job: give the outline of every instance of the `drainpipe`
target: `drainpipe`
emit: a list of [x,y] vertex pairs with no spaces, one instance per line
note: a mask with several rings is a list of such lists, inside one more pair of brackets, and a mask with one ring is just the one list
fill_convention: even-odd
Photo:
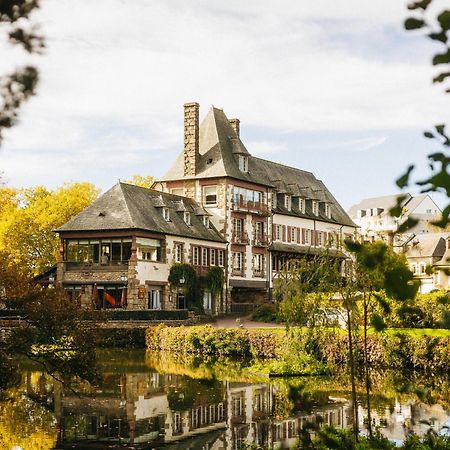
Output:
[[231,243],[227,242],[226,248],[226,252],[225,271],[225,311],[223,312],[227,313],[228,311],[228,294],[229,290],[228,288],[229,282],[229,278],[228,276],[229,272],[228,268],[229,260],[228,255],[229,257],[229,248],[230,244]]

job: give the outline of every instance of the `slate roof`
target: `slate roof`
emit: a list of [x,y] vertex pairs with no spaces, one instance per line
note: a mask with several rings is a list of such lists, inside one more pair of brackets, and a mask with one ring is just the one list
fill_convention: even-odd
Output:
[[420,234],[414,237],[409,244],[405,253],[408,258],[421,257],[431,257],[441,259],[446,252],[446,240],[450,237],[450,233],[426,233],[424,234]]
[[[308,209],[305,214],[301,214],[298,210],[288,211],[281,206],[273,211],[277,213],[310,218],[352,227],[357,227],[322,182],[309,172],[252,156],[237,135],[223,111],[213,107],[200,125],[199,136],[199,160],[196,175],[184,176],[184,157],[182,151],[173,165],[160,181],[170,181],[188,179],[199,179],[228,177],[272,188],[281,193],[285,193],[306,198],[329,202],[331,209],[331,219],[322,214],[318,218]],[[248,172],[242,172],[239,168],[236,153],[248,155]]]
[[[72,231],[130,230],[135,229],[218,242],[226,242],[212,225],[207,229],[203,223],[202,218],[198,215],[199,206],[194,200],[179,196],[120,182],[106,192],[83,211],[55,231],[61,233]],[[166,221],[162,214],[162,207],[168,207],[170,215],[170,222]],[[184,211],[190,212],[191,225],[187,225],[184,221],[183,215]]]

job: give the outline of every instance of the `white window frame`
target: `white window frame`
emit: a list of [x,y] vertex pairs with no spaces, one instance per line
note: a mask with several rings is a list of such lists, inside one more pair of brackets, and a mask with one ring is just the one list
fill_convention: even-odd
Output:
[[199,266],[200,248],[196,246],[195,245],[192,249],[192,264],[195,266]]
[[217,250],[215,249],[210,249],[210,266],[216,266],[217,262],[216,253],[217,255]]
[[291,242],[297,242],[296,236],[296,232],[297,228],[295,227],[291,227],[291,234],[290,238]]
[[172,195],[183,196],[184,192],[184,188],[172,188],[170,191],[170,192]]
[[162,209],[163,218],[167,221],[170,221],[170,212],[168,208],[164,207]]
[[248,157],[245,155],[239,155],[238,159],[239,163],[239,170],[242,172],[248,172]]
[[201,250],[201,264],[203,267],[207,267],[208,265],[208,248],[202,247]]
[[203,223],[205,227],[209,229],[210,227],[210,220],[208,216],[203,216]]
[[203,293],[203,308],[206,310],[212,310],[212,293],[209,291],[205,290]]
[[305,213],[305,200],[303,198],[299,198],[299,210],[301,213]]
[[219,249],[218,252],[217,259],[217,263],[219,267],[224,267],[225,261],[225,254],[224,250]]
[[148,299],[149,303],[148,305],[150,310],[161,310],[162,308],[162,290],[160,289],[151,289],[148,294]]
[[278,224],[276,224],[275,227],[276,227],[275,232],[275,240],[281,241],[282,239],[282,225]]
[[234,252],[232,253],[233,263],[233,271],[237,271],[239,272],[243,271],[243,252]]
[[319,205],[317,201],[313,200],[312,203],[312,213],[316,216],[318,216],[319,209]]
[[174,253],[174,258],[176,263],[182,263],[183,261],[183,244],[175,244]]
[[264,271],[265,261],[265,256],[266,255],[257,253],[258,254],[254,254],[253,261],[253,267],[256,273],[257,272],[258,272],[262,273]]
[[184,218],[184,222],[189,226],[191,225],[191,217],[190,212],[186,211],[184,211],[183,218]]
[[311,244],[311,230],[309,229],[305,229],[305,244]]
[[285,194],[284,197],[284,205],[287,210],[290,211],[292,206],[292,200],[291,195],[287,194]]

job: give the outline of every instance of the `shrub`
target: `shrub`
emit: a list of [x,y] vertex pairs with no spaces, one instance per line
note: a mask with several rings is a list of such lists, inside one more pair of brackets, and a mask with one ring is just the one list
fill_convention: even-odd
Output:
[[279,317],[277,312],[277,308],[275,304],[264,304],[257,307],[254,311],[251,316],[251,320],[255,321],[271,323],[274,322],[280,322]]

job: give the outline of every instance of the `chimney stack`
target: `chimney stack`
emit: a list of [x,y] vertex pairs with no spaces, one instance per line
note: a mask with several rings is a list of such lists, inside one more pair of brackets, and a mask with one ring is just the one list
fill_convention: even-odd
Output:
[[229,122],[231,126],[235,132],[238,138],[240,138],[240,120],[236,118],[232,119],[229,119]]
[[199,104],[194,102],[195,103],[188,103],[184,104],[184,176],[195,176],[198,164],[199,154]]

